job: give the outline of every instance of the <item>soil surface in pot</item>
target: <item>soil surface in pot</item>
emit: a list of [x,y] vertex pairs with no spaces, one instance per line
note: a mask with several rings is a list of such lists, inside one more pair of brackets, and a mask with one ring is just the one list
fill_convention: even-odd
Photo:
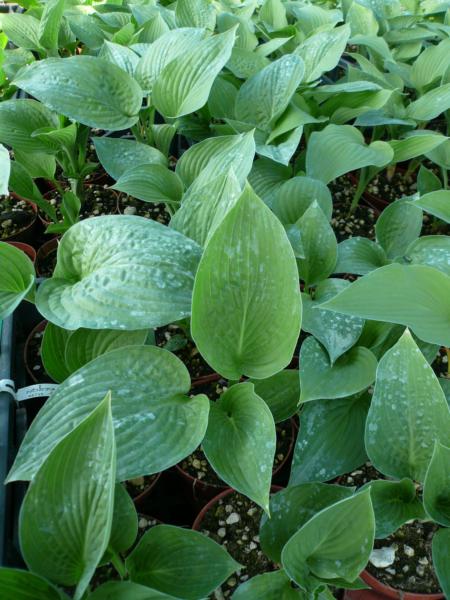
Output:
[[7,239],[12,236],[17,234],[31,224],[36,216],[32,205],[24,200],[18,199],[11,196],[0,196],[0,239]]
[[182,329],[176,325],[170,325],[166,327],[156,329],[155,332],[156,345],[164,348],[176,354],[184,363],[193,379],[214,373],[213,369],[203,359],[193,341],[188,339]]
[[36,331],[30,339],[27,348],[26,358],[30,370],[38,382],[54,382],[47,374],[44,368],[41,356],[41,348],[42,338],[44,334],[44,330],[40,331]]
[[439,352],[432,364],[432,367],[435,373],[438,377],[449,378],[450,380],[449,360],[450,352],[448,355],[444,348],[440,348]]
[[395,549],[395,562],[387,568],[376,568],[370,561],[366,570],[382,583],[404,592],[428,594],[441,592],[439,584],[432,564],[432,538],[438,528],[434,523],[414,521],[401,527],[392,535],[385,539],[375,540],[375,548],[382,548],[386,547]]
[[[199,448],[183,460],[179,465],[183,470],[194,478],[211,485],[222,487],[227,487],[226,483],[220,479],[208,462],[205,455],[202,450]],[[277,436],[277,440],[275,456],[273,467],[274,472],[285,459],[289,451],[292,439],[292,425],[290,420],[287,420],[276,425]]]
[[134,499],[147,490],[151,486],[158,476],[158,474],[153,474],[155,475],[139,477],[125,482],[125,486],[130,496]]
[[262,513],[262,509],[243,495],[235,492],[218,501],[205,515],[200,530],[218,543],[224,546],[234,559],[245,567],[229,577],[227,581],[222,584],[220,590],[210,595],[211,599],[229,598],[239,585],[255,575],[274,570],[274,566],[261,550],[259,536],[259,526]]
[[123,214],[134,215],[154,220],[162,224],[167,225],[170,221],[170,216],[163,203],[156,204],[139,200],[130,196],[125,196],[121,195],[119,202],[119,212]]
[[376,480],[385,479],[382,473],[381,473],[374,468],[370,462],[367,462],[359,468],[353,471],[338,478],[339,485],[353,487],[353,486],[358,488],[371,481]]
[[329,188],[333,198],[333,216],[331,220],[331,225],[339,242],[350,237],[363,236],[373,240],[375,236],[374,226],[377,218],[374,209],[361,204],[362,199],[353,214],[349,214],[351,204],[356,188],[354,183],[345,175],[338,178],[329,184]]
[[417,190],[417,185],[416,180],[417,172],[410,174],[406,176],[407,173],[397,168],[392,174],[386,170],[382,171],[373,179],[368,184],[365,192],[374,196],[387,203],[391,203],[398,199],[415,194]]
[[[83,200],[80,212],[80,220],[92,217],[113,214],[117,213],[117,196],[105,185],[86,184],[85,189],[85,196]],[[57,190],[52,190],[47,196],[48,201],[55,207],[58,218],[62,220],[62,215],[60,211],[61,197]],[[43,211],[39,211],[40,216],[47,222],[49,218]]]

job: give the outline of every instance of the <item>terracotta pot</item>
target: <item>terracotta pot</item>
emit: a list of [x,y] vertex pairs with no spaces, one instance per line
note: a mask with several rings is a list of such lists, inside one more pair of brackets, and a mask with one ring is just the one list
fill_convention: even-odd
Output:
[[58,238],[55,237],[45,242],[38,250],[36,256],[36,271],[38,276],[42,277],[43,275],[41,271],[42,261],[46,259],[51,253],[56,251],[59,243]]
[[41,383],[35,376],[33,371],[30,366],[28,358],[30,342],[31,342],[35,334],[39,332],[43,332],[46,326],[47,322],[45,319],[36,325],[32,330],[28,336],[25,343],[24,349],[24,353],[23,358],[26,370],[31,380],[35,383]]
[[214,373],[206,375],[196,378],[192,379],[191,383],[191,387],[193,388],[209,383],[213,382],[218,381],[222,378],[218,373]]
[[14,193],[11,193],[11,196],[18,200],[22,200],[26,202],[32,207],[34,214],[32,221],[21,229],[16,233],[6,238],[4,238],[0,241],[9,242],[11,241],[16,242],[30,243],[34,241],[34,236],[35,228],[37,221],[38,213],[37,206],[33,203],[25,198],[23,198]]
[[416,594],[395,589],[380,582],[372,575],[366,571],[361,574],[361,578],[372,588],[369,590],[346,590],[344,596],[344,600],[380,600],[388,598],[390,599],[407,600],[444,600],[445,596],[442,594]]
[[[209,501],[200,511],[195,520],[191,528],[198,531],[201,529],[201,525],[206,514],[214,505],[222,499],[230,495],[236,491],[236,490],[228,487]],[[277,493],[283,489],[281,486],[271,485],[271,494]]]
[[28,244],[21,242],[16,242],[10,241],[6,243],[8,243],[13,246],[14,246],[25,253],[32,262],[35,263],[36,257],[36,251],[33,247]]
[[156,474],[156,476],[148,487],[135,497],[133,499],[134,504],[137,506],[141,505],[148,497],[152,492],[159,480],[161,475],[161,471],[160,473]]

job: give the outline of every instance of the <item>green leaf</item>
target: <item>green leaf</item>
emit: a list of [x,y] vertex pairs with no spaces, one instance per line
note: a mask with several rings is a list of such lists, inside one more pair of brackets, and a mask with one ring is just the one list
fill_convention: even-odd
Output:
[[337,262],[334,273],[348,273],[360,275],[364,275],[376,269],[385,265],[389,262],[383,249],[377,243],[370,240],[368,238],[356,236],[342,241],[338,245],[338,255]]
[[141,329],[164,325],[189,315],[191,310],[191,296],[194,277],[201,251],[195,243],[177,232],[151,220],[133,216],[106,216],[101,218],[84,220],[71,227],[64,235],[58,247],[58,261],[52,278],[45,281],[39,288],[36,300],[39,311],[48,320],[67,329],[87,328],[92,329]]
[[201,246],[206,246],[211,237],[225,217],[238,200],[241,194],[240,184],[231,168],[228,172],[219,175],[204,185],[193,184],[183,198],[181,206],[171,220],[170,226],[197,242]]
[[68,368],[64,359],[66,344],[70,336],[71,332],[55,325],[49,322],[46,326],[40,349],[42,361],[46,372],[53,380],[59,383],[68,377],[72,371]]
[[214,5],[207,0],[177,0],[176,4],[175,13],[176,23],[178,27],[195,27],[204,28],[210,31],[214,31],[216,22],[216,11]]
[[445,596],[449,596],[450,592],[450,573],[448,569],[448,558],[450,551],[450,529],[440,529],[434,534],[432,545],[433,563],[440,585]]
[[216,119],[230,119],[234,118],[234,108],[237,92],[235,85],[226,79],[219,76],[215,80],[210,93],[208,101],[208,109],[211,115]]
[[236,98],[235,109],[235,115],[237,120],[251,124],[265,131],[270,131],[276,120],[283,114],[302,79],[304,72],[304,65],[301,58],[292,54],[287,54],[272,63],[248,79],[240,88]]
[[270,519],[264,514],[262,518],[260,528],[260,537],[262,550],[273,562],[280,563],[283,548],[292,536],[316,514],[325,508],[343,499],[353,495],[353,491],[349,488],[319,483],[306,483],[298,486],[291,486],[271,496],[270,503]]
[[413,64],[409,75],[411,82],[415,88],[420,89],[434,82],[442,77],[450,65],[450,39],[445,39],[436,45],[431,45],[423,50]]
[[303,330],[315,336],[327,350],[332,364],[356,343],[362,332],[364,319],[321,310],[319,305],[334,296],[351,283],[342,279],[328,279],[320,283],[315,290],[314,300],[307,294],[302,294],[303,308]]
[[372,36],[376,36],[379,29],[379,24],[370,6],[366,6],[357,2],[352,2],[346,16],[346,20],[349,24],[351,28],[351,35],[353,36],[357,35]]
[[411,479],[405,478],[399,481],[379,480],[371,482],[364,487],[369,487],[375,515],[376,529],[375,538],[385,538],[391,535],[400,527],[407,522],[416,519],[427,519],[421,502],[417,495],[417,491],[414,483]]
[[317,400],[305,405],[300,414],[300,427],[294,451],[289,485],[318,481],[328,481],[338,476],[352,471],[362,465],[367,459],[364,443],[364,429],[370,401],[369,393],[364,393],[345,398],[330,400]]
[[420,196],[424,196],[426,194],[430,192],[436,191],[441,189],[442,185],[440,180],[437,176],[431,169],[427,169],[424,165],[421,165],[418,173],[417,180],[417,188]]
[[326,351],[314,337],[310,336],[302,344],[299,357],[300,373],[301,403],[307,402],[318,399],[324,399],[343,398],[361,391],[369,387],[374,382],[377,362],[371,351],[363,347],[354,347],[339,358],[332,364]]
[[142,164],[128,170],[122,174],[116,183],[111,188],[130,195],[143,201],[157,203],[176,203],[180,202],[183,191],[183,183],[175,172],[160,164]]
[[105,40],[98,55],[99,57],[112,63],[119,67],[132,76],[133,76],[139,60],[139,56],[134,51],[127,47],[116,43]]
[[132,140],[109,137],[104,136],[92,138],[98,158],[104,168],[109,175],[117,180],[131,169],[143,165],[155,164],[156,165],[167,166],[167,160],[165,156],[155,148],[145,144]]
[[35,277],[35,273],[33,264],[26,254],[8,243],[0,242],[0,268],[2,275],[0,282],[0,320],[4,319],[13,312],[20,303],[27,295],[33,287]]
[[14,45],[22,49],[31,50],[36,50],[40,49],[39,36],[39,20],[29,14],[10,13],[8,14],[2,14],[0,18],[0,28]]
[[350,26],[346,24],[329,31],[321,31],[309,37],[301,44],[297,47],[295,52],[303,58],[305,65],[305,82],[311,82],[319,78],[324,72],[332,70],[338,63],[345,48],[350,35]]
[[394,151],[394,155],[392,159],[393,164],[409,160],[427,153],[437,148],[445,143],[447,138],[441,134],[434,132],[423,130],[420,130],[409,133],[404,139],[398,140],[392,140],[388,142]]
[[393,150],[386,142],[378,141],[373,142],[369,145],[365,144],[363,134],[356,128],[349,125],[337,125],[331,124],[321,131],[312,133],[306,153],[306,174],[311,177],[327,183],[348,172],[367,166],[372,166],[382,167],[388,164],[393,159]]
[[282,184],[288,181],[291,175],[291,169],[288,167],[275,162],[269,159],[261,158],[254,162],[248,177],[249,182],[256,193],[265,203],[270,208],[276,207],[276,196]]
[[337,258],[337,241],[333,230],[330,225],[326,216],[315,199],[296,223],[300,233],[300,238],[305,258],[298,259],[298,267],[300,278],[304,280],[306,288],[327,278],[333,271],[335,267]]
[[392,264],[378,269],[356,281],[333,298],[322,305],[322,308],[369,319],[401,324],[411,328],[418,337],[428,342],[450,347],[450,312],[448,302],[450,294],[450,278],[443,273],[431,267],[420,265],[405,266],[397,264]]
[[58,126],[58,121],[56,115],[39,102],[31,99],[12,99],[0,103],[0,142],[12,147],[13,149],[28,153],[47,152],[49,147],[38,138],[32,137],[32,133],[36,130],[41,128],[50,127],[53,129]]
[[[423,498],[425,508],[429,516],[436,522],[446,527],[450,526],[450,448],[442,444],[436,439],[434,450],[426,474],[424,483]],[[447,436],[446,444],[449,438]]]
[[2,597],[6,599],[23,600],[67,600],[68,597],[47,581],[36,574],[22,570],[3,567],[0,570],[0,593]]
[[427,265],[435,268],[450,276],[450,237],[443,235],[431,235],[421,237],[411,243],[402,257],[404,262],[408,264],[418,264]]
[[95,330],[80,328],[70,334],[66,342],[63,354],[65,358],[66,367],[70,374],[76,371],[92,360],[115,349],[127,346],[132,346],[144,345],[147,335],[147,330],[134,330],[125,331],[105,329]]
[[298,371],[294,369],[286,369],[266,379],[254,380],[249,380],[255,385],[255,392],[269,407],[276,423],[284,421],[288,419],[295,414],[299,401],[300,395],[299,378]]
[[198,42],[165,66],[156,80],[152,92],[152,101],[159,112],[166,118],[174,118],[189,114],[201,108],[207,102],[210,91],[214,81],[230,57],[235,38],[235,28],[221,34],[217,34]]
[[276,436],[274,420],[269,408],[261,398],[257,396],[252,383],[242,383],[231,386],[216,402],[211,402],[208,426],[203,443],[203,450],[212,467],[223,480],[234,489],[248,497],[267,511],[269,510],[269,499],[272,474],[272,469],[276,446]]
[[[426,153],[426,157],[441,167],[446,169],[450,169],[450,139],[446,137],[446,140],[430,151]],[[435,186],[433,189],[429,189],[424,192],[419,189],[422,195],[427,192],[436,190],[441,188],[442,186],[438,177],[431,171],[433,173],[435,181],[434,182]],[[440,182],[438,186],[436,180]]]
[[96,128],[114,130],[126,129],[136,123],[142,102],[142,92],[137,83],[126,73],[114,64],[96,57],[83,55],[63,59],[54,58],[38,61],[23,68],[16,77],[13,84],[29,93],[49,108],[81,123]]
[[288,575],[303,589],[310,592],[318,588],[322,580],[338,579],[353,582],[366,565],[373,546],[375,524],[369,491],[365,491],[331,505],[315,515],[287,542],[282,552],[282,564]]
[[49,0],[45,3],[44,8],[39,24],[38,32],[40,45],[45,48],[56,51],[58,47],[58,40],[63,14],[65,7],[65,0]]
[[75,600],[81,599],[107,546],[111,528],[113,509],[115,469],[116,464],[113,426],[111,412],[111,396],[109,392],[92,412],[86,417],[54,448],[40,468],[29,488],[22,504],[20,516],[20,543],[22,555],[30,570],[64,586],[77,586],[74,596]]
[[154,527],[144,535],[137,546],[126,560],[126,566],[130,574],[132,581],[153,587],[163,592],[179,596],[189,600],[196,600],[209,594],[240,566],[223,548],[208,537],[198,532],[168,525],[159,525]]
[[421,209],[410,202],[405,200],[397,200],[386,207],[378,219],[375,228],[377,241],[385,251],[388,258],[394,258],[404,253],[410,244],[419,237],[422,228],[423,214]]
[[[203,254],[195,279],[192,306],[192,335],[202,355],[213,368],[227,378],[237,380],[242,374],[259,379],[269,377],[282,369],[290,362],[299,333],[301,317],[301,302],[295,258],[288,239],[280,222],[249,187],[226,216],[210,240]],[[220,295],[210,291],[221,289]]]
[[413,204],[447,223],[450,223],[450,190],[441,190],[428,193],[418,199],[413,201]]
[[154,346],[128,346],[107,353],[93,360],[63,382],[47,401],[28,430],[9,476],[10,481],[32,479],[42,463],[58,442],[70,433],[99,403],[107,390],[111,390],[113,416],[117,449],[117,479],[121,481],[159,472],[177,463],[199,445],[206,431],[209,405],[207,397],[201,394],[192,398],[185,397],[190,388],[190,378],[187,369],[174,354]]
[[367,452],[374,466],[385,475],[397,478],[408,477],[422,483],[433,452],[435,440],[446,442],[450,435],[450,411],[443,392],[433,371],[413,340],[407,329],[400,339],[381,359],[378,367],[374,393],[367,420],[365,437]]
[[1,143],[0,146],[0,194],[8,196],[9,194],[9,183],[11,167],[11,164],[9,152]]
[[239,586],[233,594],[233,600],[302,600],[304,594],[299,590],[292,589],[291,582],[283,570],[279,570],[255,576]]
[[331,220],[333,206],[331,194],[327,186],[321,181],[302,176],[298,176],[290,179],[285,182],[281,181],[279,187],[274,195],[275,199],[272,208],[275,213],[284,225],[293,224],[297,223],[298,219],[303,216],[305,212],[311,205],[316,200],[328,220]]
[[113,552],[117,554],[125,552],[132,546],[136,539],[138,531],[138,517],[134,503],[122,483],[116,483],[114,490],[114,507],[112,519],[111,533],[109,538],[107,554]]
[[410,103],[406,109],[406,117],[414,119],[417,121],[429,121],[435,118],[450,108],[450,83],[447,83],[429,91],[421,96],[420,98]]
[[87,600],[181,600],[163,593],[157,590],[128,581],[109,581],[95,589],[93,593],[89,595]]
[[257,73],[265,67],[270,64],[269,60],[265,57],[246,48],[234,47],[232,50],[231,56],[226,65],[227,69],[236,77],[242,79],[247,79]]

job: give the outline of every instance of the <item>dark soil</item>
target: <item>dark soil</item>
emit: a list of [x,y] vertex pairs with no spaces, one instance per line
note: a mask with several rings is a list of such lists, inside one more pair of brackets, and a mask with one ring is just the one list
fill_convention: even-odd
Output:
[[366,196],[370,194],[378,198],[383,202],[388,204],[405,196],[409,196],[415,194],[417,190],[417,182],[416,184],[417,171],[406,176],[406,172],[397,168],[394,172],[389,172],[385,170],[379,173],[374,179],[370,181],[364,193]]
[[218,543],[224,546],[233,558],[245,567],[228,578],[218,591],[210,595],[211,599],[229,598],[238,586],[252,577],[275,569],[274,564],[265,556],[260,547],[259,534],[259,526],[262,513],[262,509],[243,495],[234,492],[222,499],[207,512],[199,530]]
[[356,189],[355,185],[349,177],[344,175],[331,182],[329,186],[333,199],[333,216],[331,221],[331,225],[339,242],[352,237],[363,236],[373,240],[375,236],[374,227],[377,217],[374,209],[363,205],[361,199],[354,213],[349,215],[351,203]]
[[203,359],[193,341],[188,339],[182,329],[174,324],[169,326],[157,329],[155,331],[156,344],[176,354],[188,369],[192,379],[197,378],[214,373],[213,369]]
[[370,462],[364,463],[364,465],[348,474],[343,475],[338,478],[338,484],[349,487],[356,487],[358,488],[367,483],[371,481],[376,480],[385,479],[385,477],[378,471],[374,468]]
[[[85,196],[82,202],[80,213],[80,220],[92,217],[113,214],[117,214],[117,196],[114,191],[110,190],[107,185],[86,184],[85,189]],[[62,220],[62,215],[60,211],[61,197],[57,190],[53,190],[46,195],[47,200],[55,207],[58,218]],[[39,211],[41,218],[48,223],[48,216]]]
[[11,196],[0,196],[0,239],[7,239],[17,234],[25,229],[32,223],[35,218],[35,213],[32,205],[24,200],[16,199]]
[[141,477],[126,481],[125,486],[130,496],[134,499],[146,491],[154,482],[158,476],[158,474],[153,474],[155,475]]
[[381,582],[394,588],[407,592],[427,594],[434,593],[440,593],[440,587],[432,565],[432,538],[438,527],[433,523],[416,521],[405,525],[399,529],[392,535],[385,539],[375,541],[375,548],[391,547],[395,550],[395,560],[393,564],[385,568],[377,568],[369,562],[367,570]]
[[161,203],[156,204],[139,200],[130,196],[121,195],[119,199],[119,212],[123,214],[130,214],[154,220],[165,225],[167,225],[170,221],[170,215],[166,210],[165,204]]
[[47,374],[44,368],[41,357],[41,348],[42,338],[44,334],[44,330],[40,331],[36,331],[31,338],[26,348],[26,359],[29,368],[37,382],[41,383],[50,382],[54,382]]
[[51,277],[55,268],[57,260],[57,248],[54,249],[44,256],[40,257],[36,265],[36,269],[41,277]]
[[449,361],[450,355],[450,351],[447,355],[445,348],[441,348],[438,355],[432,364],[432,368],[438,377],[450,378]]

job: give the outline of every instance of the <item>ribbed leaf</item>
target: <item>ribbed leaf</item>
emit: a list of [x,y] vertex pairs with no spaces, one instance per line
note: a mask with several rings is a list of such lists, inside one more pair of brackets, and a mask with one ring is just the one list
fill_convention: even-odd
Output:
[[167,160],[164,155],[155,148],[145,144],[132,140],[108,137],[95,137],[92,138],[98,158],[104,168],[109,175],[117,180],[129,170],[135,167],[146,164],[158,164],[163,166],[167,166]]
[[[435,521],[446,527],[450,527],[450,448],[442,444],[436,440],[433,454],[427,470],[424,484],[423,499],[425,508],[429,516]],[[448,439],[444,441],[448,443]]]
[[191,295],[195,273],[201,252],[200,248],[191,240],[157,222],[134,216],[107,216],[83,221],[71,227],[63,237],[58,247],[58,261],[52,278],[45,281],[39,288],[36,301],[40,311],[48,320],[67,329],[87,328],[92,329],[140,329],[163,325],[189,315],[191,310]]
[[345,48],[350,35],[350,26],[347,24],[328,31],[323,31],[315,34],[308,38],[296,49],[296,53],[300,55],[303,59],[305,64],[305,81],[310,82],[316,80],[326,71],[332,70],[338,63]]
[[264,600],[302,600],[303,596],[303,592],[293,589],[291,585],[291,581],[284,572],[283,570],[280,570],[255,576],[239,586],[233,595],[233,600],[260,600],[264,597]]
[[337,263],[334,270],[335,273],[348,273],[360,275],[364,275],[376,269],[385,265],[389,262],[383,249],[377,243],[370,240],[368,238],[356,236],[342,241],[338,245],[338,254]]
[[57,116],[40,103],[31,99],[14,99],[5,101],[0,104],[0,141],[16,150],[23,151],[24,153],[47,152],[48,146],[37,138],[32,137],[32,133],[38,129],[47,127],[56,128],[58,124]]
[[33,286],[35,277],[34,267],[31,261],[25,253],[11,245],[4,242],[0,242],[0,269],[2,274],[0,280],[0,320],[4,319],[11,314],[24,298]]
[[46,372],[53,380],[59,383],[63,381],[69,376],[71,372],[66,365],[64,358],[65,354],[66,344],[72,332],[55,325],[49,322],[46,326],[40,349],[42,361]]
[[176,23],[178,27],[195,27],[204,28],[210,31],[214,31],[216,20],[216,11],[214,5],[207,0],[177,0],[175,12]]
[[409,264],[420,264],[430,266],[440,270],[450,277],[450,236],[440,235],[430,235],[421,237],[411,243],[404,254],[403,261]]
[[420,131],[413,132],[402,140],[392,140],[388,142],[394,151],[392,162],[396,163],[406,161],[430,152],[437,148],[445,142],[447,138],[441,134],[433,132],[418,130]]
[[68,597],[43,578],[37,575],[27,571],[17,569],[2,567],[0,570],[0,593],[2,598],[18,600],[68,600]]
[[112,395],[112,407],[117,449],[117,479],[121,481],[159,472],[175,464],[194,450],[200,444],[206,430],[208,414],[208,398],[200,394],[192,398],[185,397],[190,388],[190,378],[187,369],[174,354],[155,346],[135,346],[116,349],[95,359],[64,381],[47,401],[28,430],[9,476],[9,480],[32,479],[52,449],[80,423],[100,402],[106,391],[110,390]]
[[39,20],[29,14],[10,13],[8,14],[2,14],[0,18],[0,26],[2,30],[7,36],[10,41],[16,46],[22,49],[31,50],[36,50],[40,49],[39,36]]
[[315,200],[329,220],[331,219],[333,206],[331,194],[327,186],[321,181],[302,176],[296,176],[281,184],[275,195],[275,201],[273,205],[273,209],[276,214],[284,225],[295,224]]
[[406,117],[414,119],[418,121],[428,121],[434,119],[442,113],[450,108],[450,83],[447,83],[429,91],[407,106],[406,111]]
[[404,253],[410,244],[419,237],[422,228],[423,214],[420,208],[405,200],[399,200],[387,206],[378,219],[375,227],[377,240],[385,252],[387,257],[392,259]]
[[107,557],[113,552],[116,554],[125,552],[132,546],[136,539],[138,532],[138,517],[134,503],[131,497],[126,490],[123,484],[116,482],[114,490],[114,506],[112,520],[111,532],[108,544]]
[[45,3],[44,8],[39,24],[38,32],[40,45],[51,50],[57,50],[58,46],[58,41],[62,18],[65,6],[65,0],[49,0]]
[[179,203],[183,192],[183,186],[181,181],[177,174],[161,164],[144,164],[132,168],[123,173],[112,188],[130,195],[143,201],[157,203]]
[[112,63],[124,70],[130,75],[134,75],[135,70],[139,61],[139,56],[131,49],[119,44],[105,40],[99,53],[99,57]]
[[255,385],[255,392],[269,407],[276,423],[289,419],[296,411],[299,401],[300,395],[299,378],[298,371],[293,369],[286,369],[266,379],[254,380],[249,380]]
[[450,224],[450,190],[441,190],[428,193],[412,203],[417,206],[436,217]]
[[443,76],[450,65],[450,39],[445,39],[436,45],[431,45],[423,50],[413,64],[409,76],[412,83],[416,88],[423,88]]
[[266,204],[269,208],[273,208],[276,204],[276,198],[278,191],[282,184],[288,181],[291,175],[291,169],[288,167],[275,162],[269,159],[261,158],[254,162],[248,178],[252,187],[257,194]]

